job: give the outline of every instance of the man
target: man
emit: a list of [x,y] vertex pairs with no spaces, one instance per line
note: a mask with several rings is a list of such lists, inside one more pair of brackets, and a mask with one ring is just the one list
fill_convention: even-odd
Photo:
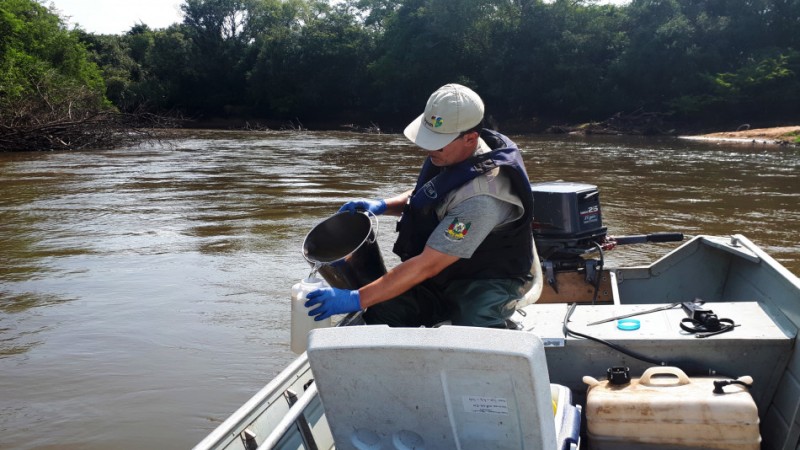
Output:
[[378,214],[402,215],[398,225],[399,236],[393,248],[403,261],[380,278],[358,290],[320,289],[308,294],[307,307],[315,307],[308,313],[320,321],[330,316],[365,309],[364,318],[368,324],[387,324],[391,326],[431,326],[449,319],[455,325],[494,327],[503,328],[523,294],[533,261],[531,226],[533,201],[529,182],[519,151],[514,143],[499,133],[482,128],[484,105],[477,93],[462,85],[448,83],[430,96],[423,114],[408,125],[404,136],[429,153],[414,189],[394,197],[382,200],[359,200],[346,203],[339,211],[363,209]]

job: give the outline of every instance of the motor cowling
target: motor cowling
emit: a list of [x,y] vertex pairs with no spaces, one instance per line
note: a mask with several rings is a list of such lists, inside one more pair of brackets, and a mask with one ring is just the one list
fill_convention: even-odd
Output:
[[576,260],[582,255],[595,249],[598,244],[606,240],[607,228],[603,226],[598,186],[583,183],[555,181],[531,184],[534,202],[534,218],[532,227],[538,253],[542,260]]

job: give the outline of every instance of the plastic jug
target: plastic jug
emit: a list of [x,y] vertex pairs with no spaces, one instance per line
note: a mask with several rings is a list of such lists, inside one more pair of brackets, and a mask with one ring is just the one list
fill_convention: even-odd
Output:
[[313,317],[308,316],[309,309],[304,306],[307,294],[312,291],[319,288],[328,287],[328,285],[323,279],[310,275],[309,277],[295,284],[291,290],[291,339],[290,346],[291,350],[297,354],[300,354],[307,350],[308,333],[314,328],[331,327],[331,318],[320,321],[315,321]]

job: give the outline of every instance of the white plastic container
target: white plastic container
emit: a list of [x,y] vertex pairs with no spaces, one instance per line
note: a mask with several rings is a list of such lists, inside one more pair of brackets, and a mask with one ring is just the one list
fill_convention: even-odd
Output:
[[308,358],[328,422],[338,449],[430,450],[445,449],[477,450],[496,449],[533,450],[558,450],[558,435],[563,428],[580,429],[580,414],[559,413],[567,404],[566,392],[562,392],[556,404],[556,417],[570,417],[571,428],[556,422],[553,412],[553,393],[549,380],[544,348],[540,339],[532,333],[476,327],[443,326],[436,328],[391,328],[384,325],[336,327],[311,331],[309,341]]
[[[760,450],[759,418],[756,405],[747,388],[736,384],[725,386],[722,394],[714,394],[714,380],[725,380],[721,377],[689,377],[680,369],[673,367],[652,367],[644,372],[641,378],[632,380],[627,385],[614,385],[585,376],[583,381],[589,385],[585,411],[590,449],[638,450],[653,449],[699,449]],[[739,380],[753,382],[749,377],[743,377]]]
[[316,322],[313,317],[308,316],[309,309],[304,306],[307,294],[315,289],[328,287],[328,285],[323,279],[317,278],[312,275],[292,286],[291,293],[291,336],[290,347],[293,352],[297,354],[301,354],[306,351],[308,342],[308,334],[312,329],[332,326],[330,318]]

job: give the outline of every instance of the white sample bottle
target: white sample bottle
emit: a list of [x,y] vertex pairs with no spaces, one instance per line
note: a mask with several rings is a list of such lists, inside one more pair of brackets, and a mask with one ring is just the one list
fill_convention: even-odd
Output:
[[307,294],[315,289],[328,287],[328,285],[323,279],[317,278],[312,274],[307,278],[295,284],[291,290],[291,337],[290,348],[295,354],[300,354],[306,351],[308,343],[308,333],[314,328],[331,327],[331,317],[320,321],[315,321],[314,318],[308,315],[309,309],[304,306]]

